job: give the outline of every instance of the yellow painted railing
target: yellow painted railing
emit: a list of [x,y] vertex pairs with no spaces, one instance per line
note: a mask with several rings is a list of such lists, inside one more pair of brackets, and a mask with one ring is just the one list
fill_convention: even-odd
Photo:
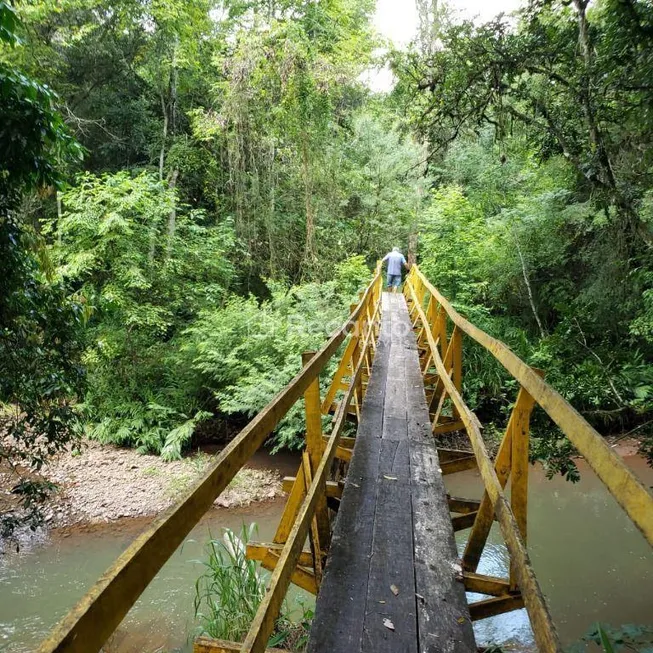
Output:
[[[587,461],[647,540],[653,546],[653,498],[633,473],[608,446],[598,432],[557,392],[543,380],[541,372],[529,367],[504,344],[490,336],[463,318],[414,265],[407,277],[404,289],[420,350],[420,359],[431,416],[434,435],[461,430],[466,430],[474,456],[465,456],[464,452],[439,449],[443,475],[477,465],[486,490],[480,502],[450,498],[450,509],[461,514],[453,518],[454,530],[472,528],[463,557],[463,580],[467,590],[488,594],[491,598],[470,605],[471,619],[479,619],[526,606],[538,648],[542,651],[561,651],[561,645],[545,601],[532,569],[526,548],[529,426],[531,411],[536,403],[542,407]],[[515,404],[495,460],[490,459],[481,434],[481,425],[462,398],[462,372],[463,334],[469,336],[491,353],[520,384]],[[494,578],[475,573],[494,519],[498,522],[511,559],[510,579]],[[510,500],[503,493],[509,479],[511,486]]]
[[[330,524],[327,511],[327,497],[339,496],[339,484],[327,480],[333,459],[351,457],[351,450],[341,444],[341,434],[352,405],[360,406],[365,388],[365,377],[369,372],[379,327],[382,284],[378,265],[373,280],[362,295],[346,323],[334,332],[321,350],[303,357],[304,368],[224,449],[210,469],[179,502],[160,517],[132,543],[38,648],[39,653],[93,653],[99,650],[161,568],[242,467],[261,446],[293,405],[304,396],[305,402],[307,448],[296,477],[290,480],[290,495],[273,543],[251,543],[247,553],[272,571],[267,591],[244,643],[220,642],[200,638],[195,644],[195,651],[264,651],[290,582],[294,582],[315,593],[319,586],[330,534]],[[346,364],[339,366],[338,389],[345,393],[336,408],[329,436],[322,435],[319,375],[348,336]],[[301,551],[308,536],[312,551]],[[348,384],[342,381],[343,376],[348,376]]]
[[[530,368],[508,348],[464,319],[423,275],[417,266],[413,266],[403,287],[416,336],[434,437],[453,431],[466,430],[473,453],[438,448],[443,475],[478,466],[486,490],[480,501],[448,497],[454,530],[472,528],[463,558],[462,578],[466,589],[491,597],[470,605],[471,619],[480,619],[526,606],[540,651],[561,651],[559,640],[526,550],[527,528],[528,447],[530,413],[537,402],[575,445],[644,535],[653,545],[653,498],[598,434],[535,370]],[[352,308],[350,317],[317,353],[304,353],[302,370],[223,450],[204,477],[176,504],[140,535],[42,644],[38,653],[98,652],[155,575],[238,472],[300,398],[305,398],[306,448],[296,476],[284,479],[284,489],[290,494],[272,542],[248,542],[247,555],[272,572],[268,588],[244,642],[229,642],[200,638],[195,643],[195,653],[264,651],[290,582],[317,594],[332,533],[328,504],[341,496],[342,484],[331,474],[334,460],[350,461],[354,439],[341,436],[346,420],[359,418],[379,334],[382,286],[381,270],[378,265],[373,280]],[[481,434],[481,425],[462,398],[463,336],[469,336],[489,351],[521,385],[495,461],[490,459]],[[511,559],[509,578],[504,579],[477,574],[477,567],[493,521],[498,522]],[[325,396],[321,397],[319,375],[349,336],[344,352]],[[330,434],[323,434],[321,414],[333,413]],[[503,491],[510,481],[510,499]],[[311,550],[302,549],[307,539]]]

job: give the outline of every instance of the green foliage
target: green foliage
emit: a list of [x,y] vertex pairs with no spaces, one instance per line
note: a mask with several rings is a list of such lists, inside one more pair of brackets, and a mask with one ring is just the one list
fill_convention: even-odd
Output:
[[[12,501],[1,507],[0,536],[7,537],[18,525],[27,524],[33,528],[41,522],[40,504],[53,487],[34,475],[54,453],[66,447],[73,437],[74,415],[71,403],[82,388],[82,372],[79,366],[80,305],[68,299],[65,285],[52,278],[50,261],[43,240],[32,222],[26,219],[20,203],[31,193],[61,183],[60,166],[80,158],[80,147],[71,137],[55,107],[56,97],[49,89],[17,68],[0,60],[0,235],[0,436],[0,462],[15,483]],[[13,8],[0,1],[0,44],[20,45],[17,33],[19,22]]]
[[[266,579],[256,562],[246,558],[246,545],[256,533],[256,525],[252,524],[248,527],[243,524],[240,534],[225,528],[222,541],[211,539],[206,546],[207,560],[202,562],[206,571],[196,580],[194,606],[200,634],[205,634],[213,638],[240,642],[247,633],[266,590]],[[313,610],[304,608],[302,617],[298,622],[290,618],[288,606],[285,602],[267,646],[274,647],[282,646],[293,651],[303,651],[307,642]]]
[[[227,0],[217,9],[204,0],[164,3],[38,0],[13,8],[0,0],[0,100],[4,121],[0,128],[0,202],[8,201],[0,226],[3,250],[21,252],[7,257],[7,301],[15,302],[1,326],[29,313],[21,338],[50,353],[30,356],[47,368],[66,369],[55,386],[58,405],[78,404],[92,436],[177,458],[188,444],[198,423],[210,414],[240,417],[258,412],[299,370],[301,351],[318,348],[344,316],[376,260],[393,246],[417,241],[421,267],[460,311],[547,374],[547,379],[599,427],[612,431],[646,424],[653,409],[653,314],[651,92],[651,7],[640,1],[531,2],[514,25],[500,18],[485,25],[451,21],[446,10],[434,12],[432,25],[422,24],[421,48],[391,57],[398,84],[390,98],[372,96],[359,80],[379,42],[371,27],[372,0],[277,1]],[[513,383],[486,351],[472,345],[465,352],[465,393],[482,418],[499,428],[517,394]],[[549,468],[574,476],[571,451],[548,424],[538,422],[534,455],[548,460]],[[66,129],[70,128],[88,151],[85,170],[65,192],[33,198],[20,216],[17,203],[25,191],[48,185],[63,190],[60,172],[71,173],[79,164],[80,150]],[[302,409],[297,404],[275,434],[277,446],[301,447]],[[79,330],[83,325],[87,393],[79,391]],[[30,379],[43,373],[17,361],[12,370],[30,369]],[[30,48],[21,48],[17,32],[31,38]],[[57,98],[59,93],[65,121],[54,109]],[[66,362],[56,356],[66,342]]]
[[616,627],[605,624],[598,623],[584,635],[580,642],[574,644],[567,649],[568,653],[583,653],[589,650],[595,650],[594,645],[598,645],[604,653],[616,653],[628,651],[633,651],[643,653],[651,653],[653,649],[653,630],[651,626],[635,624],[626,624]]
[[[254,298],[233,297],[221,308],[202,312],[197,321],[186,330],[182,354],[188,365],[200,375],[202,386],[208,389],[216,399],[218,411],[228,414],[244,414],[251,417],[261,410],[301,369],[301,352],[316,350],[323,344],[332,331],[341,325],[348,312],[347,297],[339,293],[336,282],[319,284],[307,284],[289,289],[282,285],[270,283],[271,299],[259,305]],[[276,447],[303,447],[304,418],[302,405],[299,401],[280,423],[275,436]],[[360,267],[350,262],[347,267],[359,273]],[[346,279],[349,284],[352,278],[348,273]],[[322,377],[328,379],[328,372]]]
[[[429,169],[437,185],[420,225],[422,268],[471,319],[480,318],[485,329],[505,341],[532,365],[545,369],[548,381],[602,430],[615,431],[646,422],[651,410],[651,289],[652,285],[651,176],[650,85],[643,82],[651,76],[650,41],[651,5],[646,3],[605,0],[592,5],[582,2],[532,2],[523,7],[515,24],[501,17],[482,25],[441,16],[434,28],[439,47],[394,54],[393,67],[399,79],[393,99],[428,146]],[[500,382],[481,355],[473,352],[466,366],[467,381],[478,409],[494,419],[499,405],[488,400]],[[537,449],[559,469],[557,435],[545,427],[541,433],[552,437],[551,450]],[[513,399],[507,389],[499,392],[503,405]]]
[[[91,437],[178,458],[198,423],[210,414],[253,415],[299,370],[301,351],[321,346],[331,320],[341,321],[353,296],[369,278],[368,266],[385,246],[384,224],[393,223],[392,238],[405,238],[407,224],[416,207],[413,190],[420,186],[422,151],[379,110],[373,118],[358,112],[367,94],[358,77],[370,60],[375,38],[370,28],[371,0],[274,3],[226,1],[218,11],[206,0],[160,3],[39,0],[17,6],[25,31],[34,37],[30,49],[15,48],[0,59],[39,73],[49,86],[10,87],[20,102],[8,133],[16,150],[39,100],[54,102],[53,87],[61,96],[66,121],[88,151],[85,169],[54,203],[46,197],[34,201],[33,212],[56,268],[56,280],[85,329],[83,362],[88,392],[74,397]],[[71,169],[76,152],[59,116],[54,113],[39,132]],[[280,428],[278,443],[299,446],[301,407],[297,407]],[[20,181],[21,155],[29,163],[30,152],[12,153],[12,179]],[[16,24],[17,12],[3,3],[2,26]],[[33,169],[50,173],[46,159]],[[330,280],[322,289],[314,281]]]
[[[338,172],[340,177],[342,216],[333,223],[332,229],[351,249],[367,256],[368,262],[372,263],[381,258],[394,246],[406,245],[410,228],[415,222],[430,180],[424,174],[426,152],[410,136],[401,133],[400,126],[382,114],[378,116],[369,110],[355,115],[349,132],[342,134],[343,144],[333,154],[339,154]],[[338,251],[343,244],[338,242]],[[344,155],[338,153],[341,148]]]
[[424,272],[447,296],[460,303],[472,303],[483,296],[483,288],[487,283],[480,268],[487,244],[484,238],[487,232],[480,213],[463,194],[462,189],[456,186],[446,186],[434,192],[431,203],[422,216],[420,228],[421,243],[424,253],[420,264]]
[[346,297],[355,295],[355,293],[365,288],[369,283],[371,274],[365,260],[365,256],[361,254],[349,258],[336,265],[335,278],[337,290]]
[[[484,131],[480,140],[460,139],[441,160],[438,171],[443,183],[433,195],[420,223],[421,268],[465,316],[495,337],[501,339],[530,364],[545,371],[547,380],[599,427],[611,432],[646,421],[651,409],[651,346],[636,328],[645,320],[646,305],[637,294],[649,282],[642,270],[631,275],[632,287],[624,286],[605,230],[610,228],[604,214],[587,201],[576,201],[564,162],[554,159],[537,166],[519,138],[498,145]],[[504,371],[486,352],[470,343],[465,354],[465,392],[471,404],[486,421],[497,420],[517,394]],[[558,440],[559,435],[543,422],[535,428],[540,438],[533,455],[545,461],[548,469],[575,478],[577,470],[570,458],[572,451]],[[506,163],[499,162],[507,147],[513,148]]]
[[101,440],[136,446],[145,451],[162,452],[166,458],[179,457],[183,446],[189,442],[196,422],[209,416],[176,366],[177,336],[203,309],[220,306],[232,275],[232,267],[227,256],[233,243],[231,223],[209,225],[204,212],[178,207],[175,192],[147,173],[134,177],[125,172],[99,178],[88,174],[63,196],[64,216],[52,225],[60,276],[75,287],[76,295],[83,304],[88,326],[88,346],[83,358],[89,374],[89,388],[82,407],[91,435]]
[[[58,97],[48,87],[27,76],[24,72],[0,59],[0,114],[3,118],[0,127],[0,211],[7,212],[21,194],[27,190],[60,183],[60,172],[58,168],[65,162],[74,162],[81,158],[81,147],[71,136],[55,106]],[[19,23],[13,8],[4,2],[0,2],[0,41],[14,45],[19,43],[16,33]]]
[[240,536],[229,529],[224,529],[223,541],[211,539],[207,545],[207,560],[202,563],[207,568],[196,582],[196,593],[194,601],[195,618],[200,624],[201,632],[213,638],[240,641],[247,633],[265,592],[265,580],[259,573],[257,563],[252,560],[248,560],[245,554],[245,546],[255,533],[255,524],[251,524],[249,528],[243,525]]

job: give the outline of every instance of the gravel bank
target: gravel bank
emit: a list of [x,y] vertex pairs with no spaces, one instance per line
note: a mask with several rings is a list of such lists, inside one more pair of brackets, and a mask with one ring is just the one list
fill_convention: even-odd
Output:
[[[179,461],[165,463],[157,456],[140,454],[133,450],[88,441],[79,453],[66,453],[53,460],[43,471],[44,476],[59,486],[59,490],[53,497],[46,509],[46,519],[50,527],[57,527],[83,523],[102,523],[128,517],[144,517],[160,513],[181,497],[183,493],[202,473],[216,456],[198,453]],[[255,501],[270,500],[282,493],[280,474],[274,470],[245,468],[239,472],[230,485],[214,503],[218,506],[227,508],[247,505]]]

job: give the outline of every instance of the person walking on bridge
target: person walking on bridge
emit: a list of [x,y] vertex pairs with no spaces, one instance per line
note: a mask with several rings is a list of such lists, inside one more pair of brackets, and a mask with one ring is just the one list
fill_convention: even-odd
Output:
[[401,268],[402,264],[408,271],[409,267],[405,258],[398,247],[394,247],[382,260],[382,263],[387,261],[387,289],[395,293],[401,282]]

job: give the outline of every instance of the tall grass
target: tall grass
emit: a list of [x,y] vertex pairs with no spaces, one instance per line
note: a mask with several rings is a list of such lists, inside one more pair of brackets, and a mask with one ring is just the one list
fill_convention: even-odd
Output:
[[258,572],[256,561],[246,559],[245,553],[246,545],[256,531],[256,524],[242,525],[240,536],[230,529],[225,529],[222,540],[210,539],[206,547],[208,558],[202,563],[206,566],[204,572],[197,580],[195,586],[196,593],[194,601],[195,617],[204,633],[214,638],[238,641],[244,637],[248,631],[257,609],[265,593],[265,584]]
[[[216,639],[242,641],[247,633],[266,590],[266,582],[256,562],[246,558],[246,545],[257,531],[256,524],[243,525],[239,534],[225,528],[221,541],[211,538],[206,546],[207,559],[201,562],[205,568],[203,574],[196,580],[194,604],[195,616],[201,633]],[[303,615],[297,620],[292,620],[285,602],[275,626],[275,630],[267,646],[283,647],[296,652],[304,651],[314,611],[300,603]]]

